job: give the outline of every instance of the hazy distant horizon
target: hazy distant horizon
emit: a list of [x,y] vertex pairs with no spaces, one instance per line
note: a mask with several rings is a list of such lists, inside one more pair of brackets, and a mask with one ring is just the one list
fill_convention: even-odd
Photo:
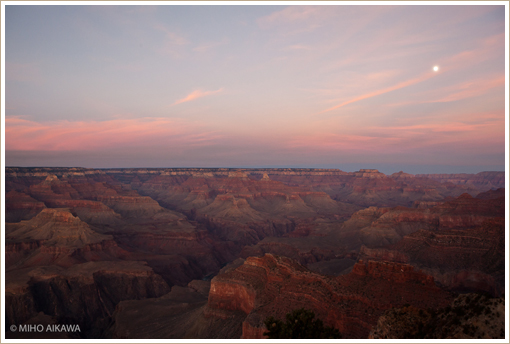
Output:
[[335,169],[347,172],[355,172],[361,169],[376,169],[380,172],[389,175],[402,171],[411,174],[459,174],[463,173],[470,174],[475,174],[483,172],[505,172],[505,167],[494,166],[493,168],[483,169],[476,166],[441,166],[429,165],[425,166],[413,165],[400,165],[394,166],[379,164],[345,164],[316,166],[296,165],[282,165],[238,166],[207,166],[199,165],[191,166],[179,165],[171,166],[167,165],[153,166],[147,166],[143,165],[137,166],[129,165],[112,167],[106,166],[95,166],[69,165],[38,165],[6,164],[6,167],[11,168],[75,168],[98,169],[104,170],[113,169],[141,169],[145,168],[150,169],[193,169],[197,168],[210,169],[224,168],[229,169]]
[[470,173],[505,169],[505,131],[507,120],[505,109],[505,5],[403,5],[361,6],[332,3],[328,5],[185,6],[159,5],[124,6],[64,5],[44,6],[36,5],[5,5],[5,77],[5,160],[7,166],[87,166],[101,168],[179,166],[285,166],[337,168],[341,169],[376,168],[385,173],[404,171],[410,173]]
[[366,161],[342,163],[340,158],[336,161],[332,158],[328,159],[331,163],[274,163],[270,164],[258,163],[249,164],[219,163],[213,162],[211,158],[203,158],[204,162],[197,160],[188,163],[177,161],[171,158],[149,156],[144,159],[133,159],[131,155],[124,152],[110,152],[109,154],[99,155],[95,152],[79,152],[65,151],[61,152],[21,151],[12,152],[6,151],[6,167],[76,167],[106,169],[123,168],[326,168],[338,169],[348,172],[353,172],[365,168],[374,168],[385,174],[390,174],[401,171],[412,174],[445,173],[476,173],[488,171],[506,171],[505,158],[501,157],[503,163],[499,165],[485,164],[481,166],[473,165],[422,164],[402,163],[383,163],[384,156],[376,158],[373,163]]

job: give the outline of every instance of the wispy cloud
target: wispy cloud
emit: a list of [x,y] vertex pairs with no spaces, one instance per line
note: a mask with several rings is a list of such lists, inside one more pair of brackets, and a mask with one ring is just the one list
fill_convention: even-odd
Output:
[[196,99],[215,94],[219,93],[223,91],[223,87],[219,89],[214,91],[208,91],[196,90],[192,92],[185,97],[176,101],[171,105],[175,105],[191,101]]
[[221,138],[220,134],[210,131],[202,125],[179,119],[156,118],[118,119],[103,121],[61,121],[41,123],[16,117],[6,117],[6,150],[46,150],[50,151],[89,150],[106,149],[111,147],[166,145],[174,146],[179,145],[206,145]]
[[419,147],[442,144],[446,147],[451,143],[456,142],[462,142],[465,146],[459,150],[467,152],[469,148],[474,146],[497,142],[503,145],[504,141],[504,115],[496,112],[488,112],[484,113],[479,113],[450,119],[418,124],[411,123],[407,125],[386,126],[367,128],[367,132],[386,134],[391,134],[391,137],[400,138],[408,149]]
[[381,147],[386,147],[397,143],[401,141],[399,138],[389,137],[381,137],[377,135],[365,134],[366,133],[354,134],[320,133],[321,134],[301,135],[293,137],[283,144],[286,148],[302,150],[306,152],[317,151],[329,151],[356,152],[365,151],[363,152],[379,151]]
[[225,45],[229,43],[229,40],[226,38],[221,39],[223,40],[204,43],[193,48],[193,51],[200,53],[204,53],[212,50],[217,47]]
[[494,126],[494,123],[482,123],[474,124],[459,122],[451,122],[447,123],[422,124],[403,126],[385,127],[381,129],[387,130],[393,132],[400,132],[413,135],[418,132],[441,133],[465,133],[470,132],[479,131],[485,127]]
[[504,55],[505,41],[504,33],[500,34],[494,35],[478,41],[476,46],[472,49],[464,50],[452,56],[446,58],[442,61],[437,62],[441,65],[441,71],[452,71],[462,69],[494,59],[500,56]]
[[276,11],[266,16],[260,18],[256,21],[260,29],[267,30],[277,29],[279,34],[283,36],[291,36],[293,35],[312,32],[326,25],[335,15],[330,9],[329,6],[290,6],[280,10]]
[[322,7],[312,6],[290,6],[281,10],[273,12],[269,15],[259,18],[257,22],[261,27],[265,28],[274,25],[293,23],[298,22],[300,23],[309,19],[315,17],[322,11]]
[[[345,100],[334,106],[326,109],[317,114],[321,114],[338,109],[352,103],[384,94],[399,89],[423,82],[437,75],[455,72],[493,59],[500,55],[504,46],[504,34],[498,34],[478,41],[474,49],[467,49],[441,59],[437,62],[440,66],[440,74],[436,74],[430,70],[414,78],[399,82],[389,87],[383,87],[377,90],[370,92]],[[498,77],[488,80],[478,80],[457,85],[455,89],[445,89],[442,96],[436,96],[433,101],[422,100],[415,102],[403,102],[406,104],[432,102],[449,102],[483,94],[493,88],[504,85],[504,76]],[[383,72],[380,77],[388,77]],[[445,96],[444,93],[450,93]]]
[[379,126],[368,125],[364,128],[346,129],[341,132],[334,129],[330,130],[324,129],[320,132],[295,134],[282,141],[281,146],[308,154],[315,152],[331,152],[355,154],[376,153],[383,155],[416,150],[425,151],[430,147],[436,147],[442,145],[446,150],[451,149],[451,145],[456,145],[455,150],[459,153],[468,154],[473,147],[484,147],[487,151],[503,149],[504,139],[504,116],[490,112],[476,114],[465,120],[458,119],[446,120],[442,122],[414,123],[397,125]]
[[487,78],[483,78],[457,83],[437,89],[416,94],[413,100],[407,100],[399,102],[386,104],[387,107],[398,107],[430,103],[443,103],[457,101],[465,99],[473,98],[484,95],[497,88],[500,88],[502,92],[504,91],[505,79],[503,75],[500,76],[494,75]]
[[320,112],[317,114],[321,114],[332,111],[352,103],[356,102],[373,97],[393,91],[399,89],[413,85],[424,81],[429,79],[434,76],[433,72],[427,72],[415,78],[404,81],[396,84],[392,86],[381,89],[361,95],[357,97],[348,100]]
[[169,28],[162,24],[156,24],[153,26],[154,30],[164,33],[163,40],[159,49],[160,52],[164,54],[169,55],[175,58],[182,58],[185,53],[186,46],[191,44],[189,40],[180,33],[169,29]]
[[161,24],[158,24],[154,26],[155,29],[159,31],[164,32],[168,42],[174,45],[185,45],[189,44],[189,41],[181,35],[173,31],[172,31],[165,26]]
[[504,88],[505,82],[505,77],[503,76],[485,80],[479,80],[467,82],[449,88],[442,91],[443,95],[437,99],[432,100],[427,102],[448,102],[457,101],[463,99],[470,98],[478,96],[485,94],[492,89],[498,87]]

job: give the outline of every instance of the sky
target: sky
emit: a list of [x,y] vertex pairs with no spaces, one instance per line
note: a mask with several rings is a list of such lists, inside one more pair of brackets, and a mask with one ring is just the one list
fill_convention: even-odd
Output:
[[178,5],[143,6],[5,5],[5,166],[68,166],[100,168],[135,167],[296,167],[339,168],[345,172],[374,167],[387,174],[403,170],[409,173],[474,173],[491,170],[505,170],[505,9],[503,5],[448,6],[444,5],[356,6],[335,4],[323,6],[295,5],[182,6]]

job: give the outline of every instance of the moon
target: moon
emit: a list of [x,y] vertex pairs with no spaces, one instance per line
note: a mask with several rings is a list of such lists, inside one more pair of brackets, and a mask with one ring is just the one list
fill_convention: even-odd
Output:
[[434,66],[433,69],[434,72],[436,72],[440,69],[439,68],[438,66]]

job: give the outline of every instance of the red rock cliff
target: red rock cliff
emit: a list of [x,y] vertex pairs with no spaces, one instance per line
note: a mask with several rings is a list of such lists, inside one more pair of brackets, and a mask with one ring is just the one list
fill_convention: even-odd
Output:
[[[263,320],[270,316],[281,318],[291,311],[302,307],[313,310],[327,325],[337,327],[346,338],[367,338],[370,329],[376,322],[379,315],[385,310],[393,306],[400,306],[406,303],[419,307],[436,307],[448,304],[450,295],[436,287],[432,277],[428,276],[408,265],[388,262],[358,262],[349,275],[331,278],[311,272],[291,259],[267,254],[260,258],[248,258],[243,265],[219,275],[212,280],[208,306],[211,310],[226,311],[241,311],[248,315],[243,324],[243,338],[261,338],[264,331]],[[215,312],[209,312],[211,317]]]

